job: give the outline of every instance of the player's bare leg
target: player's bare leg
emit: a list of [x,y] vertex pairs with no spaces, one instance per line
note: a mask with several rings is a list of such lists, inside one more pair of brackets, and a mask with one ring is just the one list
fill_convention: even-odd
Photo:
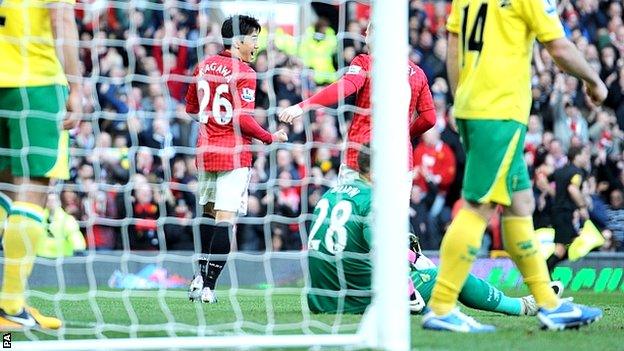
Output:
[[7,329],[18,329],[35,327],[39,326],[48,329],[58,329],[62,324],[59,319],[42,315],[39,311],[27,305],[24,298],[24,294],[27,280],[32,271],[36,252],[37,243],[45,233],[45,227],[42,220],[43,212],[48,190],[49,180],[45,178],[14,177],[14,184],[17,188],[15,195],[15,201],[12,205],[11,212],[8,218],[3,240],[5,256],[2,295],[0,299],[0,328]]

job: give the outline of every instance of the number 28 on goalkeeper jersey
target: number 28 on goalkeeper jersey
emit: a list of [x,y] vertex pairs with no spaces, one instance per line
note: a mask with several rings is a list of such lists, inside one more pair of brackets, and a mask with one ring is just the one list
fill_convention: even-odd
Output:
[[531,101],[531,70],[530,66],[535,38],[542,42],[547,42],[564,36],[564,31],[558,16],[555,0],[454,0],[447,24],[448,31],[458,35],[459,46],[458,51],[459,78],[454,107],[455,117],[462,119],[486,119],[515,120],[523,124],[527,124]]
[[[371,187],[369,183],[361,179],[329,189],[315,207],[308,243],[308,266],[311,289],[308,294],[308,304],[312,312],[330,312],[361,313],[371,302],[371,281],[372,269],[369,253],[371,246],[371,230],[368,223],[370,209]],[[346,296],[339,298],[338,294],[349,288]]]

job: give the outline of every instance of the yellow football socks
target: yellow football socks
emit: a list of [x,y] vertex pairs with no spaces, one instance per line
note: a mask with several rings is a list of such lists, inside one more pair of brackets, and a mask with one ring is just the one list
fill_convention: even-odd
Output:
[[486,220],[477,213],[473,211],[465,209],[461,209],[453,220],[446,233],[443,238],[440,250],[440,263],[438,276],[432,293],[432,297],[428,305],[436,315],[445,315],[455,308],[458,295],[470,271],[476,256],[481,246],[482,237],[487,225]]
[[45,235],[45,228],[42,222],[43,214],[43,208],[34,204],[23,202],[14,202],[9,215],[3,237],[4,252],[5,256],[3,281],[2,288],[2,294],[0,297],[0,306],[6,313],[13,314],[20,312],[25,305],[24,294],[26,284],[33,267],[36,251],[36,246],[40,238]]
[[534,231],[532,218],[528,216],[526,217],[503,217],[502,221],[503,235],[503,240],[505,248],[522,274],[524,281],[528,286],[538,305],[549,309],[554,308],[560,303],[557,296],[549,286],[550,278],[546,263],[540,251],[538,242]]

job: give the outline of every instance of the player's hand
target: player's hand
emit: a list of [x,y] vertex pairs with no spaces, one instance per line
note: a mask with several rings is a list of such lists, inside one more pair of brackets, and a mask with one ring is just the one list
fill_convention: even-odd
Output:
[[80,122],[83,110],[82,99],[82,92],[81,88],[73,88],[70,93],[66,104],[67,114],[66,118],[63,122],[63,129],[68,130],[75,128]]
[[288,137],[286,132],[282,129],[281,129],[273,133],[273,142],[284,142],[288,141]]
[[608,94],[608,90],[605,84],[601,81],[599,81],[598,84],[590,83],[585,83],[585,92],[590,99],[593,104],[597,106],[602,105]]
[[279,113],[279,120],[286,123],[292,123],[292,121],[296,118],[300,117],[303,113],[304,112],[302,108],[298,105],[294,105],[287,108],[286,108]]

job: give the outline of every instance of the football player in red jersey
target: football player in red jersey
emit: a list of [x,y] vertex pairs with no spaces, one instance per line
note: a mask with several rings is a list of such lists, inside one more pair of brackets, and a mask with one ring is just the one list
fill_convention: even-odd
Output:
[[[226,262],[230,249],[233,224],[237,215],[245,215],[247,208],[248,186],[252,156],[250,149],[252,137],[266,144],[288,141],[286,133],[280,130],[272,134],[262,128],[253,117],[255,103],[256,73],[248,64],[252,59],[257,47],[257,38],[261,27],[256,19],[250,16],[236,15],[225,20],[221,29],[225,49],[218,54],[205,58],[196,68],[186,96],[186,112],[196,114],[201,125],[197,145],[197,159],[199,187],[199,202],[204,208],[204,216],[207,222],[200,225],[201,251],[209,257],[199,259],[200,274],[194,278],[189,289],[189,299],[210,303],[216,302],[214,291],[216,281]],[[211,255],[219,256],[212,259]]]
[[[347,141],[346,162],[340,166],[339,182],[344,183],[356,179],[358,172],[357,159],[358,151],[362,145],[370,142],[371,128],[371,79],[372,62],[370,54],[360,54],[354,58],[343,76],[336,82],[326,87],[302,102],[282,110],[279,115],[279,119],[284,122],[291,123],[293,119],[300,117],[305,111],[318,106],[331,106],[336,104],[352,94],[356,93],[356,110],[348,132]],[[409,108],[409,115],[410,137],[414,137],[422,134],[433,126],[436,120],[435,109],[425,73],[415,64],[406,59],[407,71],[411,93]],[[369,46],[372,29],[369,23],[366,34],[366,40]],[[409,169],[412,169],[412,147],[409,143]]]

